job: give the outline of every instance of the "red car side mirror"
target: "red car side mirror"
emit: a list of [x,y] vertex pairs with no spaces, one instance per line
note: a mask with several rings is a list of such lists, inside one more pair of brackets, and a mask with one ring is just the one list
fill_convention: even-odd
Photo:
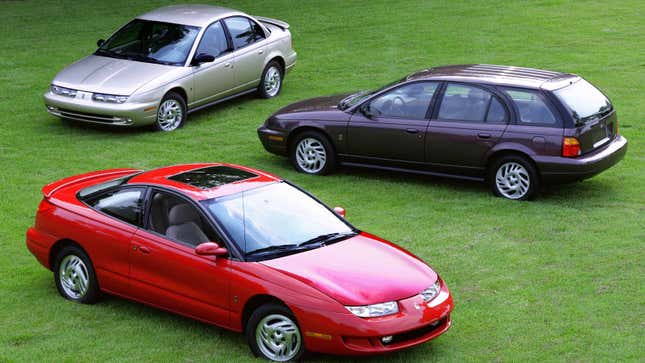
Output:
[[344,208],[342,207],[338,206],[334,208],[333,207],[333,211],[338,215],[344,218],[346,217],[346,212]]
[[217,243],[211,242],[207,242],[198,245],[195,249],[195,254],[202,256],[222,256],[227,254],[228,252],[226,248],[220,247]]

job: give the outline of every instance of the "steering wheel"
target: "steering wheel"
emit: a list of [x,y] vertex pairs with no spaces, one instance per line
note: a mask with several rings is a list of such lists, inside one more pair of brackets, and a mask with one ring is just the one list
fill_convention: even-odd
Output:
[[405,107],[405,101],[400,96],[396,96],[392,101],[391,110],[391,112],[397,115],[403,115],[403,114]]

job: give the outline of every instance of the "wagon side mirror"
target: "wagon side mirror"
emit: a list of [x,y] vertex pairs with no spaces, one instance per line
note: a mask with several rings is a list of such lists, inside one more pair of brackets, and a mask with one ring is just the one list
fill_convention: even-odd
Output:
[[96,44],[97,44],[98,47],[101,47],[105,42],[105,40],[103,39],[99,39]]
[[335,213],[341,217],[344,218],[346,217],[346,210],[342,207],[338,206],[333,208],[334,213]]
[[201,256],[216,256],[214,257],[226,255],[228,252],[226,248],[220,247],[217,243],[211,242],[206,242],[196,246],[195,250],[195,254]]
[[193,60],[193,65],[198,65],[204,63],[213,62],[215,59],[215,57],[209,54],[203,53],[199,53]]

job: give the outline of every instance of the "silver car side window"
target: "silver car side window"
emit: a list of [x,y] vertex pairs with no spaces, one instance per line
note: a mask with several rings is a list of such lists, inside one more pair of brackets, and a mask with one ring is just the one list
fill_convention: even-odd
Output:
[[216,57],[220,55],[228,50],[228,45],[225,33],[222,25],[219,21],[210,25],[204,33],[201,40],[196,53],[197,55],[202,54],[212,55],[212,56]]

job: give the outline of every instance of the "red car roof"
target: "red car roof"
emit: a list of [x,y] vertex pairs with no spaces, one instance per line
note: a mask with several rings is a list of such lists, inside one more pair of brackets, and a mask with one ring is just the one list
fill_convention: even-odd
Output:
[[[196,163],[194,164],[186,164],[164,167],[143,172],[135,176],[128,181],[128,184],[141,184],[162,186],[174,189],[192,197],[196,200],[205,200],[224,196],[255,188],[264,185],[283,180],[274,175],[255,169],[232,164],[218,163]],[[205,189],[187,183],[169,179],[171,177],[187,172],[217,166],[227,167],[247,172],[254,174],[254,176],[241,180]]]

